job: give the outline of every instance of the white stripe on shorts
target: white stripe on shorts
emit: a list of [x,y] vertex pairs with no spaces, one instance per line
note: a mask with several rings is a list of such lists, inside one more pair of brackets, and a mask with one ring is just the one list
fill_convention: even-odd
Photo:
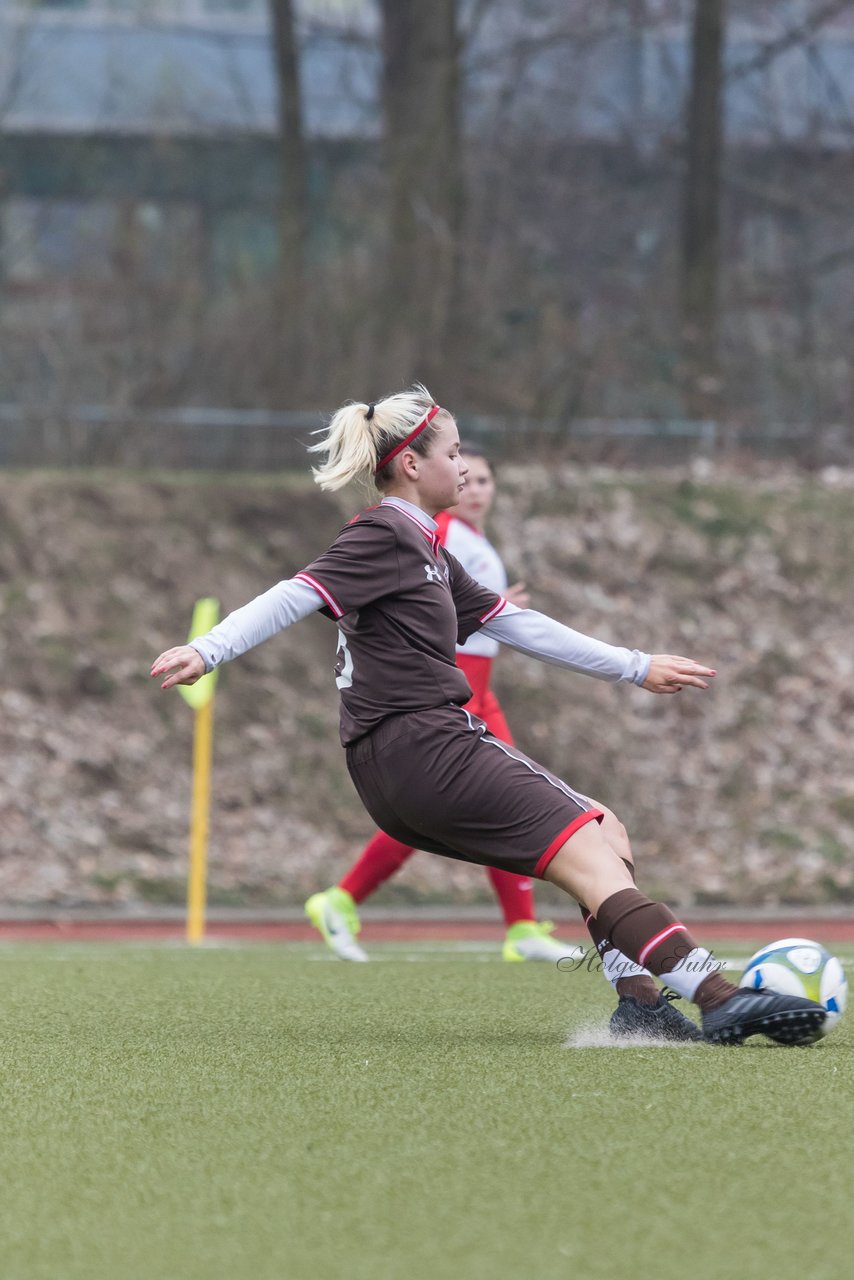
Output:
[[461,708],[468,719],[470,728],[475,732],[481,732],[484,742],[496,747],[505,754],[521,763],[537,776],[541,776],[552,786],[561,791],[576,803],[583,811],[587,812],[594,808],[589,799],[574,790],[564,781],[534,766],[532,762],[512,747],[493,736],[485,726],[476,724],[471,715],[465,708]]

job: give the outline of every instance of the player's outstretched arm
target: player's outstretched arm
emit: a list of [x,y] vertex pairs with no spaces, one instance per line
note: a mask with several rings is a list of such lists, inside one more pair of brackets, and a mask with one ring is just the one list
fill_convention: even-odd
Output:
[[551,618],[531,609],[521,610],[508,603],[496,616],[480,627],[483,633],[510,647],[546,662],[611,682],[631,682],[654,693],[674,693],[686,686],[708,689],[707,680],[715,675],[714,670],[685,657],[674,655],[654,655],[611,645],[571,629]]
[[648,674],[640,687],[658,694],[673,694],[687,686],[705,690],[709,688],[708,680],[716,675],[716,671],[685,657],[674,655],[659,655],[651,655]]
[[184,645],[171,648],[164,652],[153,662],[150,673],[152,677],[167,675],[160,688],[166,690],[180,684],[193,685],[205,674],[205,663],[198,651],[190,645]]
[[325,601],[315,588],[297,579],[283,581],[230,614],[203,636],[194,637],[192,645],[177,646],[164,652],[152,663],[151,676],[169,673],[161,688],[168,689],[178,684],[194,684],[203,674],[239,656],[289,626],[321,608]]

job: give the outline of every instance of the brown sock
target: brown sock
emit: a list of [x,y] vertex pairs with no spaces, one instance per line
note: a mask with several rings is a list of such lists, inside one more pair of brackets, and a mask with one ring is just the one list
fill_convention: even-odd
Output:
[[[632,997],[642,1004],[655,1005],[660,998],[660,990],[648,974],[619,978],[615,984],[616,992],[620,998]],[[615,949],[601,928],[597,920],[582,904],[581,913],[591,938],[602,960],[610,949]],[[625,864],[634,878],[634,865],[623,858]]]
[[705,978],[695,992],[694,1001],[702,1011],[707,1012],[718,1007],[731,998],[737,988],[719,975],[714,973]]
[[653,1005],[657,1004],[661,996],[660,990],[649,975],[636,975],[618,979],[615,986],[618,995],[622,998],[632,997],[642,1004],[647,1005]]
[[[645,974],[618,979],[615,988],[619,997],[632,997],[642,1004],[655,1005],[661,997],[661,991],[649,975]],[[632,878],[636,883],[636,876],[634,864],[626,859],[621,859],[631,874]]]
[[[658,976],[666,977],[698,944],[683,924],[662,904],[651,901],[635,889],[626,889],[613,894],[601,904],[596,918],[598,926],[619,950]],[[717,974],[712,974],[700,984],[693,998],[704,1009],[716,1007],[730,997],[737,989]]]

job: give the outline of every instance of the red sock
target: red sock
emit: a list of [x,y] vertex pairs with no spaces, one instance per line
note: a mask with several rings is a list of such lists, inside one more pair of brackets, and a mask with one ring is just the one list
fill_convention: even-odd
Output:
[[378,832],[367,845],[358,859],[338,883],[338,887],[349,892],[357,903],[361,902],[375,891],[380,885],[397,872],[414,851],[412,847],[403,844],[383,832]]
[[535,920],[532,881],[527,877],[493,867],[486,868],[493,887],[502,909],[505,922],[508,927],[518,922]]

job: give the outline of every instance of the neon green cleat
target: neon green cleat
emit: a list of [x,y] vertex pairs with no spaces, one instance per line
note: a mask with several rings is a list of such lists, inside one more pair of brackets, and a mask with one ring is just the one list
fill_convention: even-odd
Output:
[[305,914],[321,934],[328,947],[341,959],[365,963],[370,958],[356,940],[356,936],[361,930],[356,904],[350,893],[336,886],[311,896],[304,904]]
[[515,962],[529,960],[537,960],[555,963],[564,958],[576,960],[584,956],[584,948],[550,937],[556,926],[550,922],[519,921],[508,928],[502,952],[502,956],[505,961]]

